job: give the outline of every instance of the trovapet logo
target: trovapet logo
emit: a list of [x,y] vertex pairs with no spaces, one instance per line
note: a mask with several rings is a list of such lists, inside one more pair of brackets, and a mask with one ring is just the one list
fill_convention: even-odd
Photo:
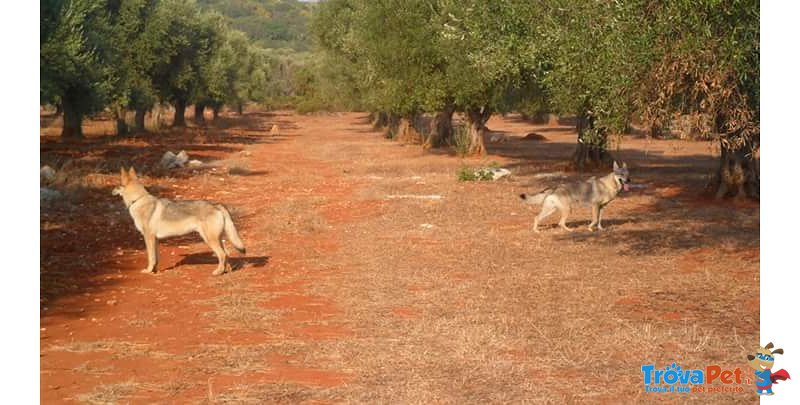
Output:
[[702,369],[684,368],[680,365],[674,363],[660,369],[653,364],[642,365],[641,369],[643,376],[644,387],[646,392],[664,393],[715,392],[744,392],[743,384],[751,384],[750,379],[743,376],[743,371],[739,368],[731,370],[724,369],[718,365],[709,365]]

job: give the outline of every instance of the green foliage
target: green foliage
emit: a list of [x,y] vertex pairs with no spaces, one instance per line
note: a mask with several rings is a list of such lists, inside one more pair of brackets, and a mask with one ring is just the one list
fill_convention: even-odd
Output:
[[[758,139],[759,113],[759,8],[757,0],[726,2],[714,0],[658,2],[650,0],[603,1],[555,0],[532,2],[525,0],[329,0],[316,5],[292,0],[65,0],[42,0],[40,12],[40,101],[68,105],[74,118],[108,107],[115,111],[147,108],[156,102],[175,101],[239,106],[251,100],[272,106],[297,106],[300,110],[339,109],[379,111],[406,118],[453,109],[465,112],[473,131],[478,131],[489,112],[516,110],[528,114],[548,111],[582,116],[581,141],[603,149],[608,135],[622,131],[636,114],[664,127],[674,113],[701,113],[714,118],[724,144],[732,147]],[[463,127],[449,141],[461,154],[476,149]],[[312,38],[317,51],[305,53]]]
[[148,110],[155,102],[172,102],[181,105],[192,102],[218,107],[225,103],[238,106],[250,101],[264,101],[268,97],[269,77],[276,63],[266,51],[251,44],[244,34],[228,27],[225,19],[219,13],[203,11],[193,0],[129,0],[107,1],[77,0],[42,0],[40,28],[40,99],[42,104],[55,103],[63,105],[65,114],[65,133],[80,136],[80,122],[83,116],[108,107],[119,118],[129,109]]
[[463,182],[470,181],[493,181],[493,174],[491,170],[485,168],[476,170],[476,169],[464,166],[458,170],[457,175],[458,180]]
[[50,0],[41,2],[40,41],[40,103],[67,103],[82,115],[88,114],[102,109],[110,93],[114,80],[107,53],[107,40],[110,28],[108,18],[102,3],[89,0]]
[[454,134],[452,142],[453,142],[453,146],[458,156],[463,157],[469,154],[472,146],[472,139],[467,128],[464,126],[458,126],[454,128]]
[[754,0],[723,2],[712,0],[668,2],[658,5],[649,19],[655,38],[649,74],[641,90],[640,106],[647,120],[661,122],[672,113],[701,113],[710,115],[716,123],[714,130],[718,133],[723,146],[732,150],[746,146],[757,147],[760,130],[760,59],[759,2]]
[[153,60],[152,54],[152,45],[145,33],[147,26],[155,9],[156,0],[127,0],[119,3],[110,15],[112,22],[111,34],[109,38],[109,56],[113,61],[116,82],[113,87],[109,103],[113,109],[123,111],[127,108],[134,109],[147,109],[156,102],[156,94],[149,76],[149,71],[152,67]]
[[[643,55],[649,51],[646,26],[639,26],[640,21],[637,17],[642,5],[635,2],[586,2],[578,0],[556,0],[550,2],[551,8],[544,14],[546,30],[544,46],[550,56],[548,70],[541,81],[548,95],[550,104],[556,112],[582,114],[589,112],[596,118],[594,125],[616,132],[623,131],[629,121],[633,107],[631,91],[640,83],[647,65],[642,63]],[[584,141],[589,142],[595,140],[602,142],[604,138],[588,136]]]
[[451,102],[460,110],[519,111],[530,113],[549,111],[587,117],[581,140],[601,147],[606,135],[626,130],[635,114],[660,118],[672,112],[725,113],[727,134],[757,132],[759,94],[758,1],[721,2],[717,0],[660,2],[649,0],[609,1],[555,0],[532,2],[525,0],[482,1],[478,0],[399,1],[331,0],[320,4],[312,20],[312,34],[326,61],[338,61],[339,75],[318,72],[315,83],[322,84],[321,76],[352,90],[347,95],[370,110],[391,112],[407,116],[423,112],[435,113]]
[[202,14],[193,2],[178,0],[165,0],[157,7],[147,33],[150,37],[148,41],[153,47],[152,51],[155,61],[151,72],[154,86],[162,100],[173,102],[180,101],[186,102],[191,99],[198,98],[207,88],[208,83],[202,81],[203,71],[212,59],[214,50],[219,47],[222,41],[221,29],[222,23],[218,15]]
[[386,111],[408,117],[421,112],[438,112],[453,104],[463,111],[469,109],[508,110],[521,94],[511,95],[512,91],[523,86],[534,90],[525,76],[538,68],[530,63],[536,45],[527,40],[535,28],[517,13],[527,6],[525,2],[442,1],[416,0],[394,0],[375,2],[363,0],[333,0],[320,4],[312,22],[312,32],[317,44],[329,60],[347,61],[340,67],[353,73],[339,76],[348,87],[356,89],[350,94],[369,110]]
[[199,4],[206,10],[212,10],[220,13],[228,19],[232,28],[245,33],[253,45],[266,49],[287,49],[296,52],[304,52],[309,50],[308,27],[314,4],[293,0],[200,0]]

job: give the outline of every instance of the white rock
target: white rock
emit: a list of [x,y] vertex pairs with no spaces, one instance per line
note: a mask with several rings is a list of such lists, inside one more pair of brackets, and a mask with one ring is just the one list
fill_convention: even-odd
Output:
[[170,151],[167,151],[162,157],[160,164],[162,167],[167,169],[178,168],[184,167],[189,160],[189,155],[184,151],[180,151],[177,155]]
[[47,165],[41,167],[40,172],[40,183],[49,183],[55,180],[56,173],[54,169]]
[[166,151],[168,152],[165,152],[161,159],[160,164],[163,168],[172,168],[175,160],[176,155],[170,151]]
[[497,180],[504,177],[508,176],[512,173],[508,169],[500,168],[481,168],[474,172],[475,176],[479,178],[483,178],[491,175],[491,180]]
[[490,142],[493,143],[503,143],[507,141],[508,141],[508,137],[504,134],[498,133],[494,133],[490,138]]
[[58,200],[63,197],[62,193],[57,190],[52,189],[45,187],[40,187],[40,202],[48,202]]

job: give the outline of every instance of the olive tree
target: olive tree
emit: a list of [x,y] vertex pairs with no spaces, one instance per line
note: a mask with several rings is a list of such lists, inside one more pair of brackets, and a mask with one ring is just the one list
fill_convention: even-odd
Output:
[[175,109],[173,126],[180,127],[186,126],[185,111],[188,103],[202,90],[203,82],[202,67],[210,61],[212,52],[219,44],[218,17],[201,14],[194,1],[176,0],[165,0],[160,2],[145,33],[152,48],[153,61],[150,73],[153,85],[160,99],[171,103]]
[[109,27],[107,10],[102,2],[87,0],[49,0],[41,2],[40,16],[40,99],[42,103],[57,103],[62,107],[64,123],[61,136],[65,138],[79,138],[83,136],[81,124],[86,115],[102,110],[105,105],[114,82],[113,72],[108,62],[108,49],[107,42]]
[[657,51],[647,78],[643,83],[641,104],[646,118],[651,121],[667,120],[670,113],[704,114],[712,118],[714,135],[720,146],[720,161],[714,184],[717,198],[732,195],[758,198],[760,194],[760,175],[757,157],[760,139],[759,3],[755,0],[725,2],[702,0],[655,3],[651,5],[651,24],[657,38],[653,48]]
[[548,104],[560,113],[575,114],[577,118],[577,142],[571,163],[578,169],[600,166],[610,166],[612,159],[608,150],[609,136],[613,133],[620,133],[627,127],[635,107],[635,91],[646,69],[651,49],[651,43],[647,26],[641,23],[642,2],[586,2],[578,0],[551,0],[542,12],[543,20],[547,28],[543,33],[543,42],[548,66],[541,82],[548,96]]

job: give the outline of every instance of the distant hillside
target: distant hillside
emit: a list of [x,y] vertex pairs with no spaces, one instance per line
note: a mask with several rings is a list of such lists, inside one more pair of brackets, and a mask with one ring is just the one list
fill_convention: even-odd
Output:
[[228,18],[234,28],[244,32],[257,44],[266,48],[285,48],[297,51],[305,51],[309,49],[310,43],[307,29],[311,14],[311,9],[316,5],[312,2],[303,2],[296,0],[199,0],[198,3],[204,8],[217,11]]

